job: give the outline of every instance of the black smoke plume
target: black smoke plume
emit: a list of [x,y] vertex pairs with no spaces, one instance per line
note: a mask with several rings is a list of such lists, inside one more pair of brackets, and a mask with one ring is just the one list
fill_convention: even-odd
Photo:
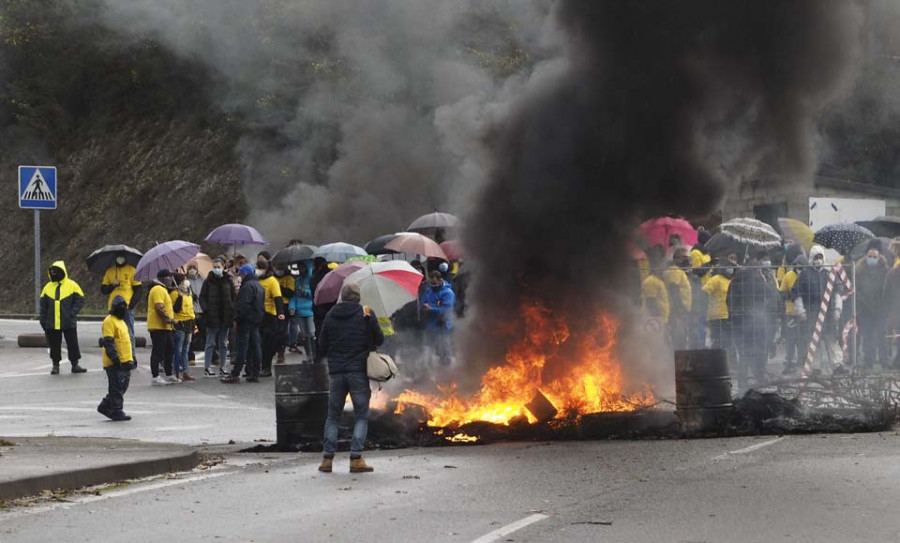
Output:
[[577,328],[603,307],[614,310],[624,271],[630,264],[626,244],[639,220],[660,215],[706,216],[720,203],[726,185],[759,168],[799,180],[809,179],[815,168],[814,121],[821,108],[841,93],[857,54],[861,16],[854,2],[759,0],[748,1],[562,0],[556,7],[557,22],[568,37],[567,65],[562,73],[535,82],[502,123],[494,126],[488,139],[494,158],[490,184],[484,189],[469,222],[465,241],[479,268],[473,297],[479,305],[474,332],[479,341],[468,343],[469,363],[495,364],[501,361],[507,344],[522,332],[521,304],[538,299]]

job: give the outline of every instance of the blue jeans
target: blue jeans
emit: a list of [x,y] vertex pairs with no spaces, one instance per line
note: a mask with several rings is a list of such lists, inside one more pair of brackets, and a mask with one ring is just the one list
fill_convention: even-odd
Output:
[[191,339],[192,335],[192,331],[187,331],[175,330],[174,335],[174,368],[176,373],[182,373],[188,370],[188,352],[190,348]]
[[315,337],[315,326],[313,316],[305,317],[295,314],[290,317],[288,346],[297,346],[300,338],[311,338]]
[[137,360],[135,348],[136,348],[134,325],[135,320],[134,313],[132,309],[128,309],[125,316],[124,320],[126,324],[128,329],[132,348],[132,352],[133,360]]
[[237,330],[237,348],[234,354],[234,364],[230,375],[238,378],[245,363],[247,364],[247,374],[251,377],[259,377],[262,357],[260,330],[259,326],[244,324],[239,324]]
[[324,443],[323,454],[328,457],[333,457],[336,449],[338,434],[338,427],[346,399],[349,392],[354,411],[354,425],[351,443],[351,457],[359,457],[364,449],[368,427],[369,404],[371,396],[371,391],[368,376],[364,373],[343,373],[330,375],[328,412],[324,433]]
[[218,350],[220,368],[224,369],[227,364],[228,347],[227,342],[230,328],[214,328],[208,327],[206,331],[207,333],[205,347],[205,352],[204,363],[206,371],[210,370],[215,351]]

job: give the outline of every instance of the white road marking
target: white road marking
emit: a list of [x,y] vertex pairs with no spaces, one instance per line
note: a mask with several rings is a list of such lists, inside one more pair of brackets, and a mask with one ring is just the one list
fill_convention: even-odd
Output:
[[168,487],[241,473],[238,469],[233,471],[221,471],[215,472],[209,471],[175,479],[165,479],[145,484],[138,483],[133,486],[96,495],[90,495],[71,497],[68,501],[30,507],[4,513],[0,511],[0,522],[26,516],[43,513],[57,509],[68,509],[79,505],[97,502],[109,499],[127,496],[139,493]]
[[495,530],[476,539],[471,543],[491,543],[496,541],[503,537],[532,524],[548,518],[548,515],[538,513],[529,516]]
[[726,459],[734,455],[746,454],[777,443],[785,439],[787,436],[783,436],[771,440],[760,443],[741,449],[722,454],[713,458],[714,461]]

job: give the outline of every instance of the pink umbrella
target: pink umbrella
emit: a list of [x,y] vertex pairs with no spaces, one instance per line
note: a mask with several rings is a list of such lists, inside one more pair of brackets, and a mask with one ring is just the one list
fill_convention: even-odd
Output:
[[369,262],[361,261],[351,261],[343,264],[326,274],[318,285],[314,294],[314,305],[337,302],[344,280],[353,273],[369,265]]
[[399,253],[423,255],[428,258],[437,258],[443,260],[449,260],[446,254],[434,240],[420,234],[407,232],[397,236],[398,237],[384,245],[384,248],[395,251]]
[[453,260],[457,260],[462,259],[464,253],[461,240],[450,240],[444,242],[440,244],[441,249],[443,250],[449,259]]
[[696,245],[698,238],[698,234],[696,230],[687,220],[681,218],[665,217],[645,221],[639,228],[648,241],[648,246],[659,245],[664,248],[669,248],[669,237],[673,235],[678,235],[684,245],[691,246]]

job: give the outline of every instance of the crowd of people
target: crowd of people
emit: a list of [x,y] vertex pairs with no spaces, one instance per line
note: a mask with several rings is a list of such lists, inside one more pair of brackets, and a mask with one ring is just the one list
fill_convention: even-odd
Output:
[[[337,264],[318,258],[275,265],[269,252],[261,251],[252,265],[242,254],[215,257],[205,277],[194,259],[178,270],[161,269],[148,285],[135,279],[136,268],[128,263],[125,254],[118,254],[101,279],[101,292],[106,295],[109,314],[102,323],[102,359],[110,388],[97,410],[113,420],[130,420],[123,410],[124,395],[130,383],[130,372],[138,364],[134,329],[135,310],[146,288],[147,324],[151,346],[150,356],[151,386],[163,386],[194,381],[195,352],[203,352],[203,376],[219,378],[223,383],[257,382],[272,375],[273,364],[284,364],[286,353],[297,353],[299,362],[310,363],[327,359],[333,385],[346,388],[332,391],[335,397],[326,430],[326,446],[343,406],[343,397],[363,394],[357,381],[365,383],[365,359],[369,351],[379,346],[385,352],[410,359],[430,353],[436,364],[450,365],[453,355],[452,334],[454,319],[463,316],[465,307],[456,300],[465,296],[466,274],[459,273],[459,262],[413,260],[410,265],[423,275],[417,298],[393,315],[377,316],[366,308],[366,323],[373,322],[378,334],[364,345],[357,341],[359,333],[346,333],[349,318],[362,313],[358,285],[346,284],[339,302],[315,304],[315,293],[319,284]],[[49,280],[41,293],[40,320],[49,344],[53,375],[58,374],[64,338],[73,373],[83,373],[77,334],[77,317],[85,304],[84,291],[67,274],[64,262],[54,262],[48,269]],[[301,240],[292,240],[290,245],[299,245]],[[354,405],[360,415],[363,407]]]
[[[667,338],[675,349],[719,348],[726,351],[739,384],[745,386],[773,379],[769,362],[781,361],[781,374],[794,376],[803,370],[809,358],[812,363],[806,371],[844,373],[854,370],[900,369],[900,350],[892,348],[891,342],[900,326],[900,260],[893,256],[900,247],[898,240],[887,255],[878,239],[871,240],[864,256],[854,261],[846,254],[839,260],[848,280],[836,273],[829,286],[829,276],[835,268],[825,262],[826,250],[814,244],[807,253],[801,245],[788,244],[773,250],[734,251],[716,255],[707,254],[705,247],[711,235],[700,230],[698,243],[691,247],[683,246],[678,236],[672,236],[668,248],[657,245],[648,248],[634,269],[635,297],[647,317],[663,324]],[[853,348],[859,354],[856,368],[851,365]],[[855,304],[855,318],[845,309]]]

